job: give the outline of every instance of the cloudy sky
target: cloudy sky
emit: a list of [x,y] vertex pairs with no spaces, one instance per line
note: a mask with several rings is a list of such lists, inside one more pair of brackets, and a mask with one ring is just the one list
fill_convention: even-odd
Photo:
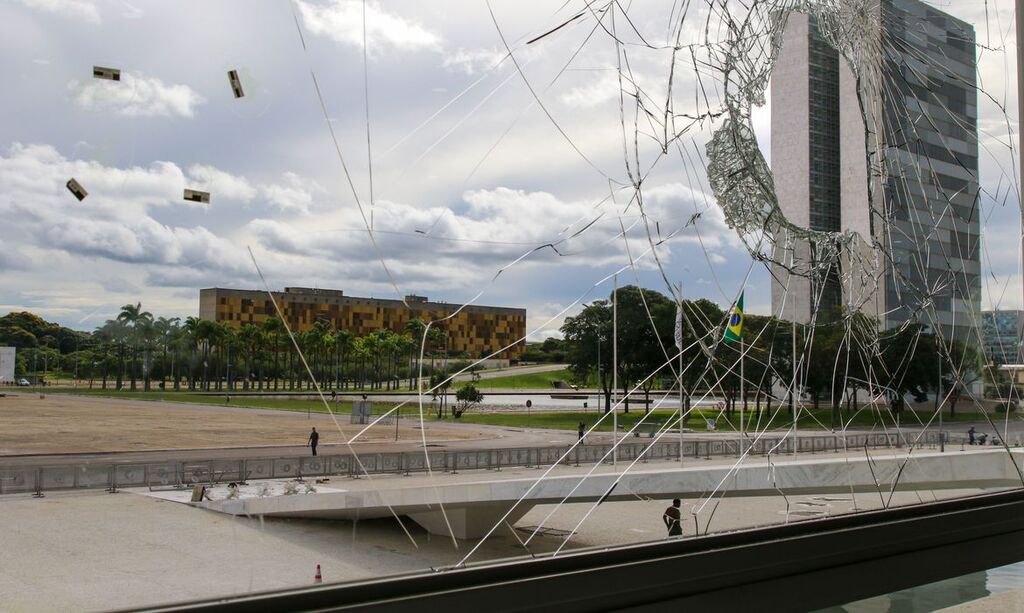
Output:
[[[417,292],[444,301],[502,305],[527,307],[534,339],[553,334],[575,302],[608,295],[611,272],[637,261],[619,280],[667,291],[655,266],[648,236],[672,236],[656,249],[671,283],[682,283],[684,296],[728,303],[743,283],[752,262],[712,199],[697,160],[712,126],[688,134],[684,148],[660,159],[643,183],[647,225],[629,199],[615,44],[606,29],[618,26],[632,79],[655,99],[666,90],[671,55],[639,43],[665,44],[673,2],[648,2],[614,24],[584,4],[492,0],[493,18],[485,2],[366,2],[342,0],[267,0],[154,2],[114,0],[3,0],[0,4],[0,65],[6,78],[0,99],[0,313],[26,309],[75,328],[93,329],[128,302],[140,301],[156,315],[196,315],[201,287],[261,288],[249,248],[273,289],[293,285],[343,289],[347,294],[385,297]],[[1014,163],[1008,144],[1016,131],[1016,113],[1008,121],[999,107],[1017,108],[1013,39],[1012,2],[985,3],[979,0],[936,5],[976,24],[979,39],[993,49],[981,52],[981,79],[991,98],[981,102],[986,252],[986,303],[1015,308],[1020,302],[1016,200]],[[748,310],[769,313],[768,274],[757,264],[747,283]],[[676,64],[677,113],[694,104],[696,76],[688,58]],[[119,84],[91,78],[94,64],[123,70]],[[642,168],[659,159],[653,140],[641,135]],[[247,95],[234,99],[225,74],[238,70]],[[209,205],[183,201],[183,188],[210,191]],[[703,34],[697,14],[680,40],[695,44]],[[767,151],[767,108],[755,114],[756,129]],[[90,194],[80,203],[64,187],[73,176]],[[583,16],[538,42],[525,43],[583,11]],[[634,136],[627,98],[628,142]],[[558,251],[536,246],[558,241]]]

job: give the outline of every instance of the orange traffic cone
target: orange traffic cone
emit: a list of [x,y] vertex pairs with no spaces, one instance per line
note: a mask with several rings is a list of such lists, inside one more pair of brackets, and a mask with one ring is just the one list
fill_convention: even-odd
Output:
[[316,572],[314,580],[314,584],[321,584],[322,582],[322,578],[320,564],[316,564]]

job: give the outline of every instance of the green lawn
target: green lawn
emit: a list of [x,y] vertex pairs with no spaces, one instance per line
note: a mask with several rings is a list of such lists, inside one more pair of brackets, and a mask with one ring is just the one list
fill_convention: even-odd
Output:
[[[58,393],[153,401],[166,401],[289,411],[327,413],[321,400],[300,398],[272,398],[238,395],[225,402],[225,395],[206,395],[183,391],[165,391],[137,392],[94,389],[48,388],[22,388],[18,390],[51,394]],[[512,427],[544,428],[574,431],[581,420],[590,429],[602,414],[596,410],[555,412],[547,411],[486,412],[470,410],[459,420],[466,423]],[[790,426],[792,419],[786,409],[779,410],[772,424],[765,423],[768,413],[762,412],[760,425],[756,411],[752,409],[747,414],[748,429],[783,429]],[[830,409],[803,409],[798,427],[803,430],[829,429],[831,422]],[[865,410],[853,417],[850,427],[894,426],[890,413]],[[694,411],[685,426],[696,431],[706,431],[705,418],[717,417],[716,410]],[[628,414],[618,411],[619,430],[628,430],[645,415],[642,409],[634,408]],[[945,424],[960,422],[985,422],[983,414],[960,411],[952,419],[946,411],[943,417]],[[930,418],[930,413],[920,412],[917,416],[906,410],[901,417],[902,425],[912,427]],[[717,431],[733,431],[738,429],[738,413],[728,417],[719,417],[716,426]],[[349,413],[353,397],[347,396],[330,403],[333,411],[340,413]],[[661,423],[672,417],[673,410],[656,410],[643,423]],[[395,407],[395,403],[384,402],[373,402],[374,414],[385,412]],[[548,377],[558,380],[560,371],[520,375],[521,379],[536,377]],[[417,411],[416,399],[412,396],[401,412],[405,415],[411,415]],[[609,415],[598,427],[599,431],[612,431],[612,419]],[[846,411],[841,416],[844,422],[852,419]],[[516,378],[504,377],[498,380]],[[432,412],[426,412],[433,419]],[[932,425],[937,427],[937,419]]]
[[[572,412],[467,412],[460,420],[469,423],[515,427],[547,428],[565,430],[576,430],[578,422],[583,421],[589,430],[603,414],[593,410]],[[761,429],[783,429],[791,426],[792,418],[784,408],[769,425],[766,421],[769,416],[764,412],[758,424],[756,412],[751,411],[746,415],[748,430]],[[830,429],[831,413],[828,409],[814,411],[806,409],[801,412],[798,427],[803,430]],[[848,425],[852,427],[867,427],[884,425],[891,427],[895,425],[889,413],[862,411]],[[695,411],[687,421],[686,427],[696,431],[707,431],[705,418],[717,417],[717,411]],[[621,431],[630,430],[644,415],[643,410],[632,409],[628,414],[619,411],[617,420]],[[739,414],[718,418],[716,425],[717,431],[736,431],[739,425]],[[948,413],[944,414],[944,423],[959,422],[984,421],[982,414],[958,412],[955,418],[951,420]],[[658,410],[652,412],[643,424],[660,424],[674,415],[672,410]],[[919,425],[918,417],[925,424],[931,415],[922,413],[916,417],[908,411],[901,416],[902,426],[912,427]],[[612,417],[609,415],[597,426],[599,431],[612,431]],[[842,417],[844,422],[850,421],[851,417],[843,412]],[[937,426],[937,419],[931,426]]]
[[[520,374],[512,374],[507,376],[482,379],[475,385],[482,389],[553,389],[553,382],[559,380],[568,384],[571,378],[569,371],[564,369],[556,371]],[[464,384],[458,381],[454,386],[458,387]]]

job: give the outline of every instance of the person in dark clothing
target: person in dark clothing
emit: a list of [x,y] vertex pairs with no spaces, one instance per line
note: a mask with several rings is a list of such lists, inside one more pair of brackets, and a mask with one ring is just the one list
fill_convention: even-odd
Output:
[[585,426],[584,422],[580,421],[577,428],[579,440],[580,441],[582,442],[584,437],[585,431]]
[[969,439],[968,444],[970,445],[974,445],[975,443],[975,435],[976,431],[974,426],[971,426],[967,432]]
[[671,506],[666,509],[663,515],[663,521],[668,531],[668,537],[678,536],[682,536],[681,517],[680,507],[681,503],[680,499],[674,499]]
[[317,456],[317,447],[319,438],[319,434],[313,426],[307,444],[311,447],[313,456]]

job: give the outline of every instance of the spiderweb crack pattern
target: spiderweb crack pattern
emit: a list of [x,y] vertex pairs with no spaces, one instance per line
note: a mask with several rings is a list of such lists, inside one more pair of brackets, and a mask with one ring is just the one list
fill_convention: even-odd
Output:
[[[885,433],[899,462],[898,476],[914,468],[915,455],[940,417],[943,405],[993,371],[968,349],[979,346],[979,272],[963,264],[986,256],[978,232],[951,232],[954,222],[977,228],[983,199],[1006,201],[1011,188],[1001,197],[981,187],[978,156],[990,147],[977,136],[977,122],[942,85],[952,83],[993,104],[1004,117],[1007,136],[998,146],[1015,151],[1006,109],[971,76],[954,71],[921,50],[921,33],[899,28],[894,7],[912,0],[677,0],[671,3],[663,34],[636,17],[632,2],[567,2],[532,31],[515,40],[506,37],[498,12],[488,3],[489,18],[506,54],[488,73],[509,73],[408,167],[435,153],[439,144],[508,85],[519,81],[530,96],[526,105],[467,174],[467,182],[528,111],[539,108],[555,136],[606,185],[609,195],[595,202],[589,213],[540,244],[482,243],[483,248],[518,245],[524,250],[509,259],[464,307],[477,301],[495,286],[504,272],[546,251],[572,259],[620,246],[627,263],[601,278],[536,331],[560,319],[620,274],[631,272],[640,286],[642,265],[655,268],[692,341],[674,349],[656,335],[661,364],[631,381],[611,409],[588,428],[591,435],[650,380],[663,375],[675,384],[657,395],[652,409],[661,408],[674,393],[688,399],[654,431],[652,445],[682,426],[698,407],[722,398],[713,416],[745,432],[732,475],[770,431],[782,435],[765,454],[773,467],[786,444],[798,449],[800,420],[834,434],[846,445],[848,429],[870,417],[870,430]],[[868,223],[860,227],[827,231],[804,227],[787,218],[776,194],[775,177],[759,146],[752,117],[763,104],[790,14],[807,13],[852,78],[864,135],[860,170]],[[811,316],[807,322],[783,322],[780,311],[739,347],[722,343],[728,314],[717,321],[694,306],[667,261],[671,244],[692,229],[721,295],[734,303],[755,270],[762,267],[780,284],[784,304],[796,279],[811,280]],[[613,54],[622,169],[615,173],[578,141],[545,99],[586,51],[605,43]],[[718,277],[700,229],[715,206],[752,259],[739,287],[730,288]],[[650,206],[650,186],[664,166],[681,175],[697,198],[692,212],[663,231]],[[521,55],[527,46],[537,49],[580,30],[586,33],[551,80],[539,88]],[[923,354],[936,355],[945,379],[935,384],[935,411],[902,411],[909,380]],[[314,88],[336,151],[371,242],[398,296],[403,295],[374,236],[390,231],[375,227],[372,211],[364,211],[312,70]],[[424,398],[487,358],[481,358],[427,390],[422,374],[428,331],[442,320],[428,322],[421,338],[417,402],[424,448]],[[577,490],[623,444],[618,439],[520,544],[526,548]],[[770,403],[751,423],[735,421],[737,382]],[[459,563],[465,564],[543,480],[579,446],[575,443],[547,469]],[[695,502],[692,516],[708,511],[701,533],[709,532],[729,478]],[[1009,410],[997,427],[992,407],[970,392],[966,399],[1000,436],[1008,454]],[[589,508],[554,553],[560,552],[640,457],[615,468],[618,476],[602,499]],[[579,239],[592,235],[605,217],[620,226],[612,238],[579,249]],[[803,399],[812,389],[833,407],[832,424],[804,406]],[[483,80],[481,76],[397,143],[434,121]],[[828,314],[825,294],[831,282],[842,286],[842,310]],[[835,342],[834,363],[810,364],[825,341]],[[950,39],[950,51],[976,48],[973,31]],[[900,476],[887,487],[877,482],[879,504],[891,506]],[[638,68],[649,69],[652,56],[666,72],[654,85]],[[939,123],[963,134],[967,148],[944,138]],[[405,401],[347,440],[351,444],[409,401]],[[939,305],[952,301],[965,306],[947,322]],[[830,381],[815,390],[811,369],[827,369]],[[644,316],[655,333],[656,319],[641,291]],[[1005,54],[1005,41],[989,42],[982,51]],[[367,153],[370,157],[370,109],[366,98]],[[961,169],[966,179],[948,180],[950,166]],[[625,435],[651,423],[645,414]],[[924,197],[929,206],[908,207],[905,202]],[[895,248],[905,243],[921,247],[914,253]],[[892,305],[877,298],[891,289]],[[788,406],[793,413],[791,423],[781,417]],[[788,493],[776,487],[789,510]],[[869,468],[875,461],[864,446]],[[854,510],[859,505],[851,483]]]

